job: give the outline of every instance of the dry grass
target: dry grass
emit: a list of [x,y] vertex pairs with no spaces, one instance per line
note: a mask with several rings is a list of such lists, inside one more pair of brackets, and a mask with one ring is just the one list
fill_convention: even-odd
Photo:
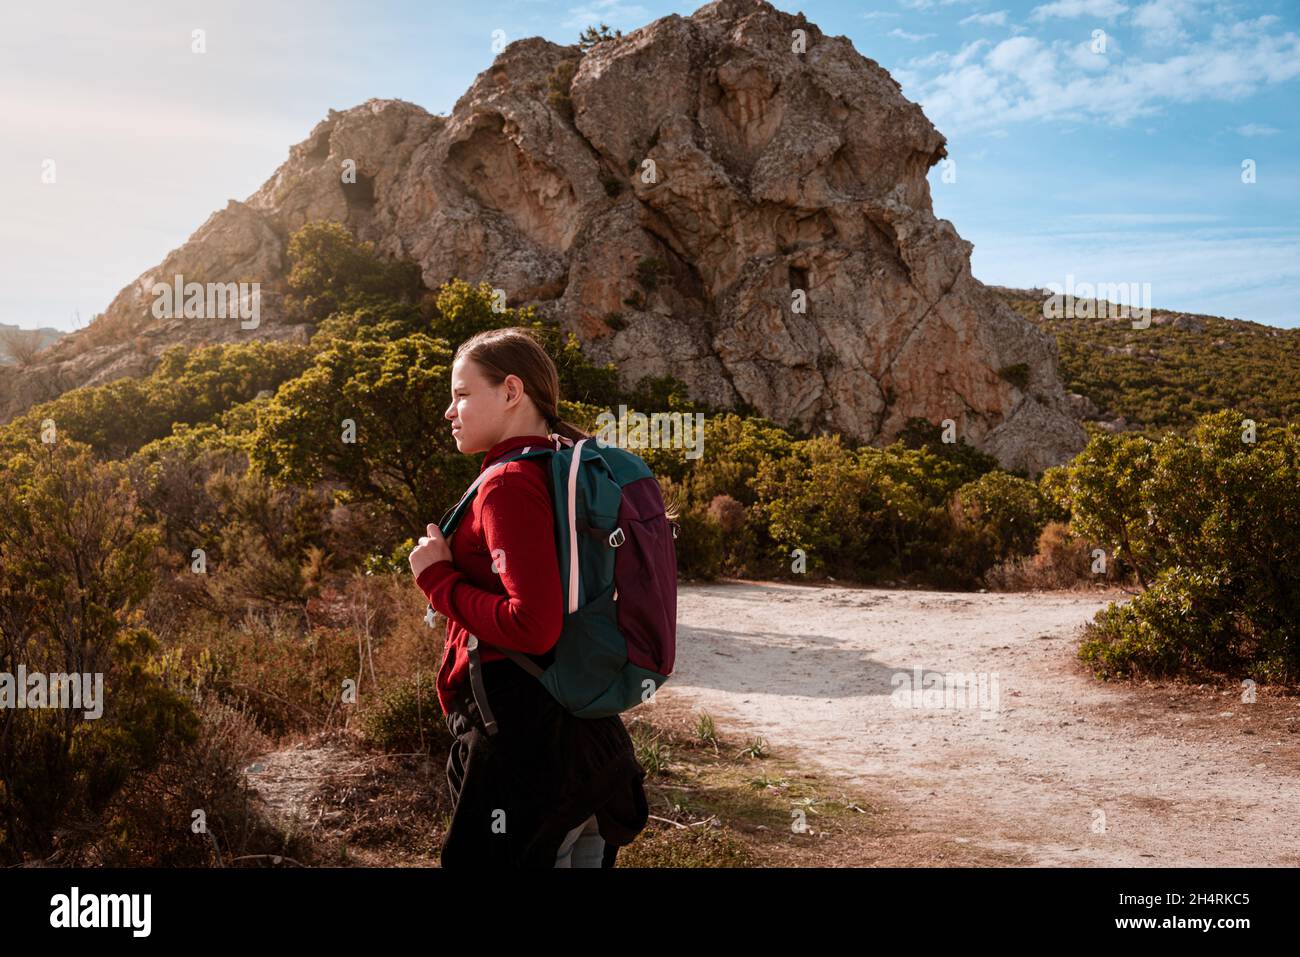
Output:
[[1035,554],[1001,562],[986,573],[985,584],[992,591],[1029,591],[1103,587],[1112,587],[1116,581],[1112,570],[1108,567],[1109,574],[1094,574],[1093,569],[1093,545],[1071,535],[1064,523],[1050,522],[1044,528],[1039,537]]
[[0,352],[10,356],[19,368],[27,368],[44,349],[42,334],[34,330],[15,329],[0,329]]

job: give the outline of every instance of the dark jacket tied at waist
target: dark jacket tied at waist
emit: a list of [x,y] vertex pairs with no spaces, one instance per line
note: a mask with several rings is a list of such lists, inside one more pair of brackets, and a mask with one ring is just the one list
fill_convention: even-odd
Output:
[[482,673],[490,710],[499,725],[496,735],[487,735],[467,681],[460,689],[445,721],[454,738],[447,763],[448,780],[456,807],[441,853],[442,867],[554,867],[558,847],[566,834],[594,813],[606,846],[605,866],[612,866],[618,848],[631,843],[649,820],[643,781],[646,774],[636,758],[634,746],[619,715],[596,719],[576,718],[559,705],[538,680],[509,659],[482,663]]

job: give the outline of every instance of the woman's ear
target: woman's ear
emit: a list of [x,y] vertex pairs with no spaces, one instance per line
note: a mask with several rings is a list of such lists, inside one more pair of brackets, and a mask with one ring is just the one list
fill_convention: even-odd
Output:
[[523,381],[516,374],[508,374],[504,380],[504,384],[506,388],[506,402],[507,406],[511,406],[521,399],[524,393]]

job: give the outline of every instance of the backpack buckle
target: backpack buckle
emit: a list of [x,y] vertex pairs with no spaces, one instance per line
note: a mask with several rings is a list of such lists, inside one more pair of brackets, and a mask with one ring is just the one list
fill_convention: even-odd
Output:
[[610,546],[616,548],[623,544],[625,540],[625,535],[621,527],[616,527],[614,531],[608,536],[608,542]]

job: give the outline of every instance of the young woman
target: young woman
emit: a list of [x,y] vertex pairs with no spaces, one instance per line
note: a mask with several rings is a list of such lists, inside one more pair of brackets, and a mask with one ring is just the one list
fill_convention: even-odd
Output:
[[[630,843],[648,820],[642,769],[621,718],[579,719],[563,708],[536,678],[497,649],[520,651],[544,669],[551,664],[564,617],[548,464],[542,458],[505,464],[483,479],[471,504],[448,542],[432,522],[408,558],[418,587],[448,622],[437,692],[453,741],[446,771],[456,809],[440,855],[442,866],[567,867],[613,866],[618,847]],[[452,400],[445,413],[459,452],[486,452],[479,472],[526,447],[555,445],[557,435],[577,440],[587,436],[558,417],[558,370],[541,345],[523,328],[490,330],[465,341],[457,351],[452,369]]]

